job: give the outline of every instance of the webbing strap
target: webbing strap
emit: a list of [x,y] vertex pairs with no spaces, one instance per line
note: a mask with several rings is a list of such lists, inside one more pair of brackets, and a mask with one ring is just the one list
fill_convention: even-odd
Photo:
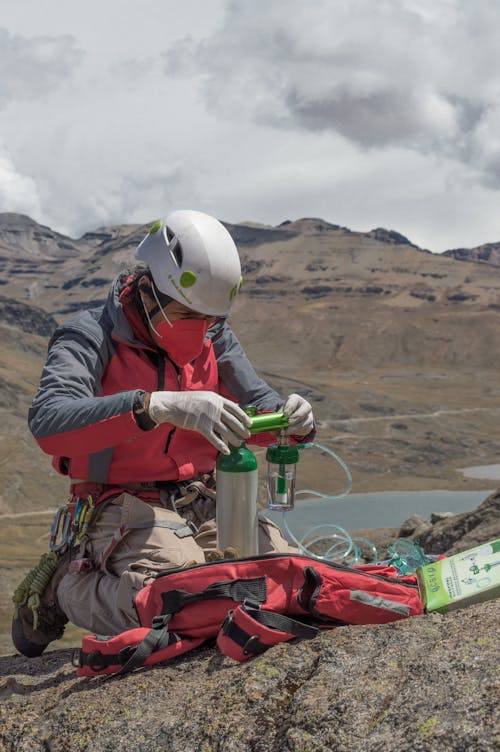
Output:
[[138,667],[143,666],[146,660],[151,654],[160,650],[179,640],[179,637],[174,633],[170,633],[168,629],[169,616],[164,617],[154,617],[151,629],[141,643],[135,648],[126,662],[116,674],[121,675],[128,673]]
[[173,530],[176,536],[180,538],[191,536],[193,536],[193,531],[187,524],[175,521],[160,520],[156,520],[152,522],[136,523],[128,527],[128,530],[141,529],[156,527],[167,528]]
[[275,644],[295,638],[304,639],[313,639],[318,633],[318,628],[301,622],[279,613],[262,610],[255,604],[244,602],[233,611],[229,612],[223,624],[217,639],[217,643],[222,652],[236,660],[243,661],[254,655],[259,655]]
[[228,637],[239,646],[241,647],[244,655],[259,655],[267,650],[270,646],[269,644],[265,644],[260,641],[257,635],[250,635],[234,622],[234,621],[230,621],[227,625],[226,621],[223,626],[223,634]]
[[[244,603],[241,608],[257,622],[266,627],[290,634],[301,639],[313,639],[318,633],[318,628],[295,620],[283,614],[252,607]],[[228,634],[227,628],[223,631]],[[248,641],[248,634],[246,638]]]
[[99,650],[91,652],[80,651],[79,662],[80,667],[88,666],[96,674],[111,666],[122,666],[119,670],[113,673],[115,675],[128,673],[134,669],[143,666],[148,657],[152,654],[179,641],[180,637],[176,634],[168,631],[168,617],[160,617],[161,623],[153,624],[153,628],[149,631],[144,639],[136,646],[128,645],[114,653],[104,653]]
[[267,599],[266,577],[248,579],[234,579],[213,583],[201,592],[193,593],[181,590],[173,590],[162,593],[163,606],[161,614],[174,614],[182,610],[185,606],[199,601],[223,598],[227,598],[237,602],[243,602],[246,598],[262,603]]

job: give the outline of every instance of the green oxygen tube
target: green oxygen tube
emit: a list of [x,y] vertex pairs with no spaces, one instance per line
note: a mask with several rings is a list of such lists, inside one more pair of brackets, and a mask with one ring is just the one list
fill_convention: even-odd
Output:
[[[240,447],[230,446],[230,455],[219,454],[216,467],[217,491],[216,519],[218,548],[222,551],[230,547],[236,548],[239,556],[252,556],[258,554],[258,467],[256,457],[244,442]],[[288,426],[288,418],[282,413],[274,413],[255,415],[249,408],[248,412],[251,419],[250,433],[254,434],[271,431],[280,432]],[[286,475],[291,465],[283,460],[280,466],[282,470],[282,479],[280,488],[284,488],[281,498],[290,484]],[[282,504],[277,508],[293,508]]]

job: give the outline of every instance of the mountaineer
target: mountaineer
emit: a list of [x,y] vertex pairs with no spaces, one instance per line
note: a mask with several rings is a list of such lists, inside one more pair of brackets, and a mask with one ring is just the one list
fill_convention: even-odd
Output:
[[[136,250],[137,267],[119,275],[112,285],[105,305],[84,311],[59,326],[52,337],[39,388],[29,412],[29,427],[43,451],[53,456],[53,467],[71,481],[69,502],[58,510],[52,529],[51,548],[16,590],[12,637],[16,649],[28,657],[40,655],[51,641],[60,637],[68,620],[99,635],[113,635],[139,625],[133,597],[159,573],[237,553],[217,551],[214,469],[218,452],[229,453],[228,444],[238,445],[250,436],[245,408],[253,406],[260,412],[282,410],[289,416],[289,433],[298,439],[313,437],[314,423],[311,405],[297,393],[284,400],[264,381],[258,377],[227,321],[232,303],[241,286],[241,266],[236,246],[224,226],[210,215],[183,209],[154,224]],[[262,517],[259,521],[259,553],[297,551],[289,546],[277,526]],[[252,439],[253,443],[270,443],[276,437],[266,433]]]

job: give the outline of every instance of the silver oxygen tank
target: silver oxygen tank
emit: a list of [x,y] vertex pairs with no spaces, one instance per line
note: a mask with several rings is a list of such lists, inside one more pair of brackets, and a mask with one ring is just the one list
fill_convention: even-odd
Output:
[[222,552],[229,547],[234,547],[239,557],[258,555],[258,467],[256,457],[243,443],[240,447],[230,446],[230,455],[224,455],[220,454],[217,461],[216,478],[217,491],[216,496],[216,519],[218,538],[218,547]]

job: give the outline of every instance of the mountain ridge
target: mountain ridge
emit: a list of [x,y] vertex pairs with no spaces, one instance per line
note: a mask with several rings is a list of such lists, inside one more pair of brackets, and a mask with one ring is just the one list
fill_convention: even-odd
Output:
[[500,242],[493,242],[470,248],[458,248],[445,251],[443,255],[454,258],[460,261],[468,261],[489,264],[495,266],[500,266]]
[[[26,234],[31,230],[42,245],[47,245],[46,241],[51,237],[62,250],[79,250],[98,246],[142,230],[145,234],[154,221],[153,219],[144,223],[125,223],[99,227],[85,232],[78,238],[66,235],[38,222],[27,215],[13,212],[0,212],[0,248],[9,247],[39,256],[44,254],[34,251],[33,239],[24,247],[17,242],[10,245],[6,238],[9,234],[13,236]],[[430,253],[434,253],[413,243],[404,235],[393,229],[378,227],[366,232],[359,231],[315,217],[304,217],[294,220],[285,220],[275,226],[256,222],[246,221],[232,223],[221,220],[231,233],[240,237],[240,243],[253,245],[252,232],[270,233],[268,237],[286,237],[286,233],[338,231],[373,238],[381,242],[399,245],[407,245]],[[490,256],[494,255],[495,261],[489,261],[497,266],[500,262],[495,257],[500,254],[500,240],[469,248],[463,247],[446,250],[438,255],[450,256],[458,260],[468,260],[488,263]],[[50,248],[49,257],[53,256],[53,249]]]
[[[450,254],[435,254],[420,248],[396,231],[378,227],[366,233],[356,231],[315,218],[288,220],[275,227],[255,223],[225,224],[240,249],[244,279],[243,294],[255,297],[280,296],[292,287],[308,300],[331,296],[376,296],[387,305],[413,307],[435,302],[497,305],[496,289],[486,293],[491,284],[486,275],[478,290],[466,289],[471,282],[471,274],[465,273],[466,265],[454,266],[456,261],[472,261],[475,270],[486,268],[463,254],[456,258]],[[57,316],[63,316],[90,302],[100,301],[105,297],[100,290],[109,284],[120,270],[134,264],[134,251],[151,224],[112,225],[84,233],[79,239],[66,238],[24,215],[0,214],[0,284],[8,296],[26,302],[32,301]],[[79,282],[83,288],[73,300]]]

